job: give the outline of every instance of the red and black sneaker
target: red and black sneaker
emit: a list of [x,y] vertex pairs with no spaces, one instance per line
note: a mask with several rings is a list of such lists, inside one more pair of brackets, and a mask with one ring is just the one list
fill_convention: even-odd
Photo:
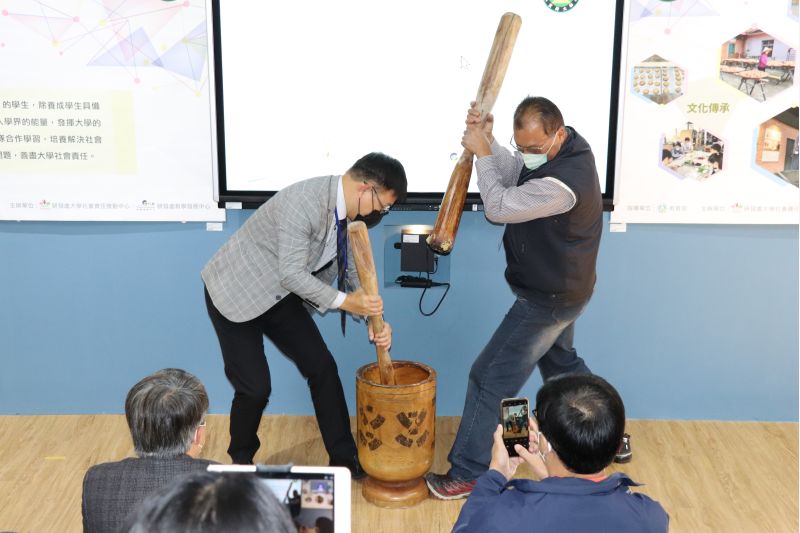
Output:
[[459,480],[451,478],[448,475],[436,474],[429,472],[424,477],[428,487],[435,498],[443,500],[454,500],[468,497],[471,493],[475,485],[477,480]]

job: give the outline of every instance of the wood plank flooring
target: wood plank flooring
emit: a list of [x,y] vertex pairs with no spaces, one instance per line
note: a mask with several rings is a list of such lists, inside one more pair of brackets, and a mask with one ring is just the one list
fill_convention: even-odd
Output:
[[[786,423],[629,420],[635,459],[629,464],[610,468],[627,472],[634,480],[647,484],[641,490],[660,502],[671,516],[671,532],[768,532],[785,533],[798,531],[798,424]],[[134,455],[123,415],[71,415],[67,416],[0,416],[0,531],[29,532],[81,532],[81,482],[88,466]],[[388,510],[376,508],[363,499],[359,482],[353,485],[353,532],[362,533],[384,532],[427,533],[449,532],[464,502],[426,501],[412,509]],[[265,415],[258,435],[263,444],[255,461],[269,463],[328,464],[314,417]],[[202,457],[225,463],[230,462],[226,454],[228,416],[210,415],[208,421],[208,438]],[[446,456],[457,429],[458,417],[441,417],[437,420],[436,453],[433,470],[440,473],[447,468]],[[520,477],[530,473],[521,469]]]

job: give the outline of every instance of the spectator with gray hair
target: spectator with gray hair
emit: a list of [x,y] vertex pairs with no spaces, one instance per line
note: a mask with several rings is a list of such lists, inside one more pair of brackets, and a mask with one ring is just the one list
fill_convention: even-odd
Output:
[[297,529],[292,522],[287,508],[281,504],[269,488],[251,473],[236,473],[196,472],[180,476],[145,499],[129,517],[122,531],[133,533],[225,533],[229,532],[246,533],[270,532],[275,533],[295,533]]
[[86,473],[83,483],[82,511],[84,532],[118,531],[128,516],[146,496],[164,486],[181,474],[204,470],[213,462],[197,458],[202,450],[206,434],[205,419],[209,405],[207,393],[199,379],[184,370],[168,368],[143,378],[129,390],[125,404],[125,413],[137,457],[93,466]]

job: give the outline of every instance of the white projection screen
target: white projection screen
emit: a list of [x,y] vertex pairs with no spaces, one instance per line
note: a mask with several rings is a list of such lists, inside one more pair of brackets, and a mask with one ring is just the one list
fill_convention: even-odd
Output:
[[[522,25],[500,95],[494,107],[496,139],[507,147],[512,134],[512,114],[518,103],[528,95],[544,95],[561,108],[566,123],[582,134],[594,148],[601,185],[607,197],[613,192],[607,170],[609,138],[615,139],[611,122],[614,69],[615,3],[591,1],[499,0],[461,0],[386,2],[351,0],[320,2],[244,2],[212,0],[213,9],[218,113],[225,113],[219,129],[219,201],[261,202],[290,183],[314,176],[344,173],[354,161],[368,152],[381,151],[402,161],[409,179],[410,204],[438,205],[458,156],[467,108],[475,97],[500,17],[508,11],[521,15]],[[470,198],[475,201],[477,189],[473,179]]]

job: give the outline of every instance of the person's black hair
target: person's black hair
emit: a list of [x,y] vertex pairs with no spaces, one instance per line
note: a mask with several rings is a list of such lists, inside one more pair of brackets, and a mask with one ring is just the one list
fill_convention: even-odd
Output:
[[670,158],[668,159],[673,159],[673,157],[671,151],[667,149],[663,149],[662,152],[662,161],[665,159]]
[[576,474],[592,474],[600,471],[611,463],[619,449],[623,437],[625,422],[625,414],[623,402],[616,390],[606,381],[598,376],[587,374],[557,376],[545,382],[536,397],[536,415],[539,427],[566,468]]
[[384,189],[390,190],[395,193],[397,203],[403,202],[407,194],[407,181],[405,171],[403,165],[397,160],[389,156],[379,152],[372,152],[359,159],[348,171],[352,178],[372,181]]
[[525,127],[529,121],[535,121],[541,125],[545,134],[549,136],[551,135],[564,125],[563,117],[559,109],[553,102],[546,98],[528,96],[520,102],[515,111],[513,124],[515,129],[519,130]]
[[723,152],[722,151],[721,145],[717,143],[715,143],[711,145],[711,149],[719,153]]
[[711,163],[718,163],[721,170],[722,164],[722,159],[719,153],[712,153],[708,158],[708,162]]
[[148,496],[128,518],[123,531],[130,533],[224,533],[230,532],[245,533],[268,532],[281,533],[296,533],[296,529],[286,508],[278,500],[268,487],[252,473],[222,473],[201,471],[179,476],[166,486]]
[[334,526],[333,522],[330,518],[321,516],[317,518],[315,522],[315,526],[319,533],[334,533]]

